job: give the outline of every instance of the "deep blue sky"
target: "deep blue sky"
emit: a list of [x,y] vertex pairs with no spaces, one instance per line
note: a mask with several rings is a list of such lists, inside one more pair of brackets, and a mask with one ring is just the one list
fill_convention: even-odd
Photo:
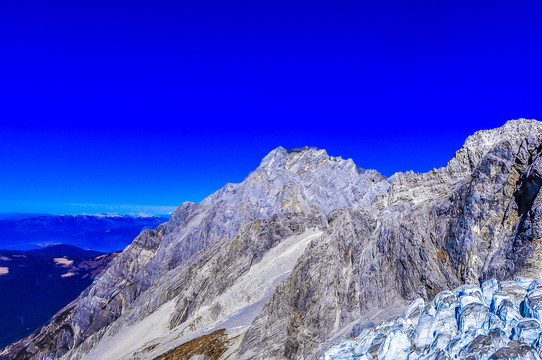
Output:
[[38,211],[55,213],[139,210],[130,205],[175,206],[186,200],[199,201],[228,182],[241,182],[267,152],[280,145],[288,148],[308,145],[326,148],[331,156],[351,157],[361,167],[374,168],[386,175],[411,169],[420,172],[445,165],[469,134],[477,130],[501,126],[506,120],[521,117],[542,119],[542,48],[542,1],[221,1],[43,1],[3,0],[0,4],[0,66],[0,212]]

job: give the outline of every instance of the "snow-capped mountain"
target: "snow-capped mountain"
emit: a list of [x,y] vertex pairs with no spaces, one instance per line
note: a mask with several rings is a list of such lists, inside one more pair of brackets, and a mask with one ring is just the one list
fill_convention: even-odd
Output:
[[447,166],[424,174],[398,173],[388,179],[373,170],[362,170],[351,161],[330,156],[323,150],[308,148],[289,150],[277,148],[262,160],[261,165],[240,184],[229,184],[199,203],[183,203],[168,222],[152,230],[144,230],[89,288],[34,335],[9,347],[1,355],[10,359],[159,359],[200,357],[218,359],[315,359],[352,330],[364,326],[365,321],[383,319],[403,311],[408,301],[421,297],[429,301],[442,291],[456,288],[466,282],[480,283],[491,278],[506,280],[518,276],[541,277],[540,251],[539,189],[542,184],[542,122],[521,119],[509,122],[499,129],[480,131],[469,137]]

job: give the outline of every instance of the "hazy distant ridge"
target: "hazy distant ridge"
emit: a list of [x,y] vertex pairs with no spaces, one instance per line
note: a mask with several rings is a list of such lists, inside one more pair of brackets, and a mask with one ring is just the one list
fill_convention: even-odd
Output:
[[84,249],[90,249],[103,252],[111,252],[124,249],[143,229],[155,227],[169,220],[163,217],[144,215],[145,216],[112,214],[80,215],[17,214],[5,214],[0,216],[0,249],[9,250],[25,250],[60,244],[68,244],[77,246]]

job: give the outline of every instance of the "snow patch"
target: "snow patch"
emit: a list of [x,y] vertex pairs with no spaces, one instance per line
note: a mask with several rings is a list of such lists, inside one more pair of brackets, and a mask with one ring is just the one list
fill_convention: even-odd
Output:
[[66,258],[55,258],[53,259],[56,264],[59,265],[67,267],[73,264],[73,260],[70,260]]
[[[244,325],[246,326],[250,324],[255,316],[263,306],[263,302],[271,295],[279,282],[288,277],[299,257],[311,241],[321,236],[321,232],[309,231],[300,236],[294,236],[285,240],[265,254],[261,261],[254,265],[249,271],[239,278],[237,282],[218,298],[212,305],[200,309],[192,316],[196,317],[206,317],[210,318],[211,309],[215,304],[219,304],[223,310],[223,314],[227,317],[227,322],[238,323],[236,326]],[[249,309],[254,305],[260,303],[257,309]],[[246,317],[244,322],[240,317]],[[250,311],[247,315],[247,310],[256,310]]]
[[154,312],[139,322],[131,326],[115,336],[106,338],[99,343],[90,353],[83,357],[83,359],[91,360],[113,360],[120,359],[128,355],[138,348],[151,341],[164,336],[169,333],[168,325],[170,316],[175,311],[175,299],[173,299],[163,305]]

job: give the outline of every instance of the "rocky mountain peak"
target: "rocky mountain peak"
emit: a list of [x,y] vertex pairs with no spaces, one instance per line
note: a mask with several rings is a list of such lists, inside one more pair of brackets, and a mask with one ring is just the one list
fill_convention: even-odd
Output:
[[249,177],[253,174],[264,173],[273,178],[280,176],[286,173],[304,178],[315,177],[311,174],[318,173],[320,177],[324,176],[327,177],[338,176],[342,178],[359,178],[374,183],[382,181],[386,181],[386,177],[382,175],[376,170],[366,170],[356,165],[351,158],[345,159],[339,156],[337,157],[328,155],[327,150],[307,146],[300,148],[286,149],[280,146],[268,154],[262,161],[260,165]]
[[520,118],[520,119],[507,121],[502,127],[488,130],[481,130],[468,137],[461,148],[456,153],[453,159],[448,163],[447,168],[457,174],[463,174],[474,169],[480,161],[489,151],[502,142],[508,142],[512,148],[519,148],[522,142],[529,138],[534,139],[542,136],[542,123],[536,120]]
[[[326,150],[307,146],[300,148],[285,149],[281,146],[279,146],[263,158],[259,167],[267,170],[268,172],[283,168],[288,169],[299,168],[305,166],[309,166],[321,163],[327,161],[343,161],[343,159],[339,157],[335,158],[328,155]],[[348,160],[353,163],[351,159]]]
[[390,190],[382,196],[383,207],[401,203],[417,204],[430,199],[438,199],[446,196],[452,188],[459,186],[463,181],[468,181],[476,168],[488,157],[499,157],[504,154],[509,157],[518,157],[527,161],[536,150],[537,144],[541,144],[542,132],[542,123],[535,120],[520,119],[508,121],[503,127],[487,130],[481,130],[468,137],[463,145],[445,167],[434,169],[426,173],[415,173],[411,171],[395,174],[389,178],[391,185]]

